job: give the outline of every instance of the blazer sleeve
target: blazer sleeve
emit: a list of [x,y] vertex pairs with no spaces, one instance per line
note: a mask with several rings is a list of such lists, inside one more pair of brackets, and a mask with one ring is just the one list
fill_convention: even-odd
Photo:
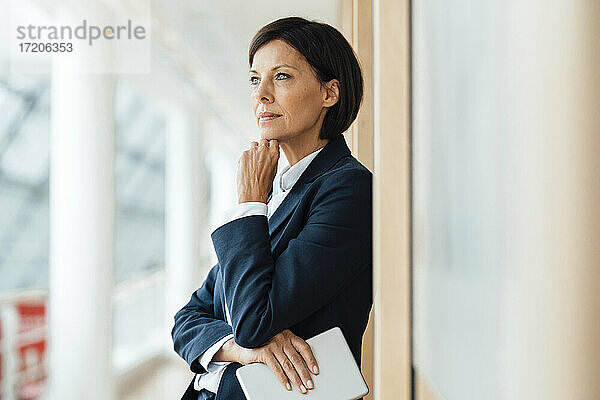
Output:
[[364,269],[372,265],[372,174],[367,170],[356,169],[337,172],[328,177],[321,185],[312,201],[306,223],[297,236],[289,241],[286,249],[275,260],[272,255],[267,217],[263,216],[249,216],[235,220],[216,229],[211,235],[223,276],[226,302],[229,308],[235,341],[241,347],[254,348],[262,346],[275,335],[303,320],[334,299],[352,279]]
[[232,328],[227,322],[214,317],[214,286],[218,268],[218,264],[211,268],[203,285],[193,293],[189,302],[175,314],[173,327],[171,333],[175,350],[190,366],[191,371],[200,374],[207,372],[205,368],[199,363],[199,357],[213,345],[226,336],[232,334]]

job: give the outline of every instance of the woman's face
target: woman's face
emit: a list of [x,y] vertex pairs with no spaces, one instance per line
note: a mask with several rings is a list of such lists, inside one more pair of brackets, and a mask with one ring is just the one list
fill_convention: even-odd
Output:
[[[277,139],[281,141],[301,135],[314,135],[318,136],[327,107],[331,106],[332,101],[326,90],[317,79],[315,73],[302,54],[282,40],[274,40],[259,48],[254,56],[249,75],[252,107],[259,129],[261,138],[268,139]],[[260,113],[271,113],[264,116]]]

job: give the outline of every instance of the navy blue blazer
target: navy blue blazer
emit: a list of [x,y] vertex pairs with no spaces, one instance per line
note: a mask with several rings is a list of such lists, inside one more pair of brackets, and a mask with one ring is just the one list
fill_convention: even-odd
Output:
[[[372,173],[352,156],[342,134],[328,143],[309,165],[269,220],[263,215],[246,216],[229,222],[214,231],[211,236],[218,261],[211,269],[203,285],[193,293],[188,304],[176,313],[172,336],[175,350],[188,364],[194,373],[207,372],[198,362],[198,357],[220,339],[233,332],[236,344],[248,348],[260,347],[286,328],[305,340],[335,326],[340,327],[359,366],[361,361],[361,344],[372,304]],[[234,373],[241,365],[235,362],[227,365],[214,400],[246,400]],[[193,380],[182,399],[197,400],[199,393],[193,389]],[[229,308],[232,326],[226,323],[224,297]],[[202,391],[208,400],[214,396]]]

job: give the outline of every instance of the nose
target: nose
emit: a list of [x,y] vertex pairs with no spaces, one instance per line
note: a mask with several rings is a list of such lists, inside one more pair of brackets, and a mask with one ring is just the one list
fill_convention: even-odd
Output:
[[260,103],[271,103],[274,101],[274,97],[271,85],[270,86],[268,80],[262,80],[259,84],[255,89],[253,93],[253,97]]

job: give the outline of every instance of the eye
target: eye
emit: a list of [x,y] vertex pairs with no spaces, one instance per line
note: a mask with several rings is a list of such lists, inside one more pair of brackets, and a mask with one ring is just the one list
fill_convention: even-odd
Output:
[[249,79],[250,83],[250,85],[254,85],[258,83],[259,78],[255,76],[251,76]]
[[290,77],[291,76],[285,73],[280,72],[276,74],[276,80],[281,80],[283,79],[279,79],[277,78],[281,76],[284,77],[284,79],[286,79]]

